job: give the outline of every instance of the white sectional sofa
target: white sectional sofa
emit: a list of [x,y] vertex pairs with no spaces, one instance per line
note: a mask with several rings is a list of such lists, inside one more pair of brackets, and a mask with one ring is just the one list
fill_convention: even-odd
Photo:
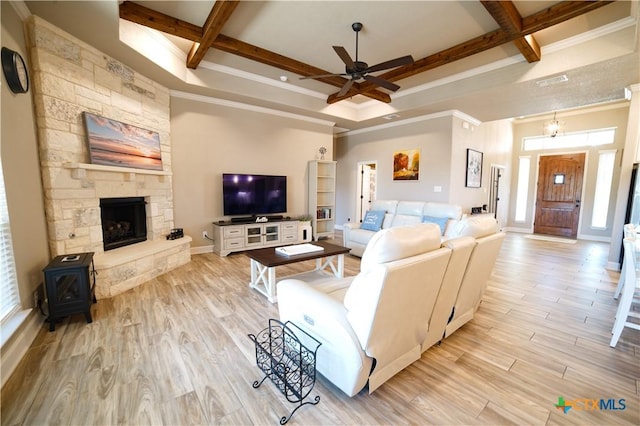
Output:
[[[418,224],[422,222],[424,218],[446,218],[446,222],[440,238],[444,240],[452,238],[455,226],[462,217],[462,208],[458,205],[434,202],[387,200],[374,200],[371,205],[370,211],[384,211],[385,214],[381,229]],[[368,243],[376,232],[368,229],[362,229],[360,223],[346,223],[343,227],[343,245],[352,249],[350,254],[361,257]]]
[[291,321],[321,342],[317,355],[317,371],[349,396],[357,395],[368,383],[370,393],[403,369],[421,357],[422,352],[449,335],[472,318],[479,305],[504,237],[493,217],[489,215],[478,215],[454,222],[456,237],[443,242],[439,225],[428,223],[391,227],[372,233],[362,256],[360,273],[356,276],[310,284],[296,279],[285,279],[277,284],[279,316],[282,321]]

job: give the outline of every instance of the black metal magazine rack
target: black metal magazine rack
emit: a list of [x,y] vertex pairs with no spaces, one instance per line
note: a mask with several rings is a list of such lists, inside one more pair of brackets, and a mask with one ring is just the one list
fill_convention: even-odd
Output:
[[[316,352],[321,343],[290,321],[283,323],[275,319],[270,319],[268,328],[262,330],[257,335],[249,334],[249,338],[254,342],[256,353],[256,364],[265,374],[264,379],[254,381],[253,387],[257,388],[268,378],[272,381],[289,402],[298,404],[288,416],[283,416],[280,420],[280,424],[284,425],[301,406],[308,404],[317,405],[320,400],[319,394],[311,401],[302,402],[309,394],[314,386],[316,377]],[[312,349],[306,346],[301,342],[300,337],[304,340]],[[294,329],[298,332],[298,336],[294,333]]]

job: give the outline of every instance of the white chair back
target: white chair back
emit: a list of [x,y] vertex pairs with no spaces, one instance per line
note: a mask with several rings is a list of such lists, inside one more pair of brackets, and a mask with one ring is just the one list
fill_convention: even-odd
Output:
[[[625,280],[625,276],[624,272],[626,255],[623,248],[623,260],[621,268],[621,272],[619,280],[616,289],[614,293],[614,299],[618,299],[624,285]],[[635,225],[631,223],[625,224],[623,228],[624,238],[630,238],[635,240],[636,234]]]
[[636,241],[632,238],[625,238],[623,241],[623,247],[625,259],[623,263],[624,269],[622,272],[625,282],[622,291],[614,323],[610,344],[611,348],[616,346],[624,328],[628,327],[636,330],[640,330],[640,325],[629,321],[628,318],[640,318],[640,314],[636,312],[631,312],[631,308],[633,300],[634,294],[638,286],[638,279],[636,265]]

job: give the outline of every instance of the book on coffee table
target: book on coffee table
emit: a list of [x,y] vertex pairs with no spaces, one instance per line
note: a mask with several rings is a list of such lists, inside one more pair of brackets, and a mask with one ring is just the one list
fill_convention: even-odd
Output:
[[288,256],[304,254],[324,250],[324,248],[320,246],[307,243],[293,245],[282,247],[278,247],[275,249],[276,253]]

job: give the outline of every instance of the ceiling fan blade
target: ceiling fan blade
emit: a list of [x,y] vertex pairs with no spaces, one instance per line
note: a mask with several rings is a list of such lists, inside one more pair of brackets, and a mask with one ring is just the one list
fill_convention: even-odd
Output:
[[354,84],[354,80],[353,79],[349,79],[344,85],[338,93],[337,96],[340,97],[346,94],[352,86]]
[[414,61],[411,55],[404,56],[377,64],[367,68],[366,72],[372,72],[379,71],[387,69],[399,67],[400,66],[412,64]]
[[324,78],[328,77],[341,76],[345,76],[349,74],[341,73],[343,74],[327,74],[315,75],[311,76],[299,77],[300,80],[307,79]]
[[368,75],[364,75],[364,79],[379,86],[383,87],[387,89],[395,92],[396,91],[400,88],[400,86],[379,77]]
[[333,46],[334,51],[335,51],[348,68],[354,68],[354,63],[352,59],[344,47],[340,46]]

